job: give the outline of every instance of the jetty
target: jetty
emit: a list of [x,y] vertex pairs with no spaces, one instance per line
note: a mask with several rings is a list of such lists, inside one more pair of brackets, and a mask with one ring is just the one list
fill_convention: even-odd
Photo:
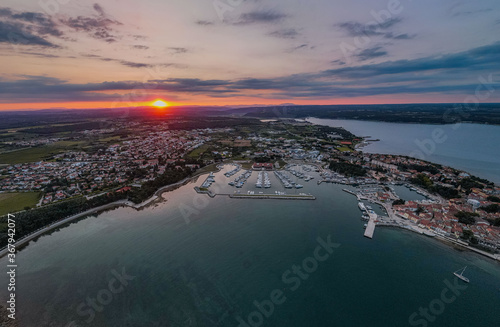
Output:
[[365,230],[364,236],[371,239],[373,238],[373,235],[375,230],[376,224],[377,214],[375,214],[368,212],[368,214],[370,218],[367,224],[367,226]]
[[315,199],[317,198],[312,195],[288,195],[268,194],[233,194],[229,195],[230,198],[239,199],[270,199],[291,200],[317,200]]

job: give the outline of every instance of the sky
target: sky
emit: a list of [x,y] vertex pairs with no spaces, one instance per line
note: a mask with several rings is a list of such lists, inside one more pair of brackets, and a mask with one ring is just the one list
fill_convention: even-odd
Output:
[[156,99],[163,99],[171,105],[228,106],[244,105],[315,104],[441,103],[500,102],[500,0],[161,0],[77,0],[2,0],[0,7],[0,110],[20,110],[54,108],[109,108],[147,105]]

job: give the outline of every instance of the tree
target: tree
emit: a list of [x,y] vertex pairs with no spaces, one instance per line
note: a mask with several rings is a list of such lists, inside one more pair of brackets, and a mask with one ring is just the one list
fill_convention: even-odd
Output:
[[488,213],[493,213],[500,212],[500,205],[498,204],[493,204],[479,208],[482,210]]
[[470,230],[468,230],[464,229],[462,233],[462,239],[467,240],[472,239],[470,238],[474,237],[474,235],[472,231]]
[[424,212],[424,209],[420,206],[418,206],[418,207],[415,213],[417,214],[415,215],[420,215],[420,213]]
[[461,211],[455,214],[455,215],[459,220],[459,222],[468,225],[472,225],[476,223],[476,221],[475,217],[477,217],[480,215],[476,213],[474,213]]
[[493,202],[500,203],[500,198],[496,196],[489,196],[488,195],[487,200]]
[[393,203],[393,205],[403,205],[407,202],[405,200],[401,199],[397,200],[396,199]]

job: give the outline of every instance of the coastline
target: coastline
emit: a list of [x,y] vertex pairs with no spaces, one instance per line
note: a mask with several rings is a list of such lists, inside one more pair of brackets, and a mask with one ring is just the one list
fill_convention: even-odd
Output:
[[[160,188],[148,199],[141,203],[137,204],[127,200],[119,200],[102,206],[96,207],[80,213],[76,214],[55,222],[40,229],[16,241],[14,245],[16,246],[16,252],[20,249],[25,246],[31,241],[56,228],[57,228],[74,220],[83,218],[92,214],[99,213],[104,211],[119,208],[117,207],[127,206],[137,210],[142,210],[155,202],[156,200],[161,199],[161,195],[165,192],[169,192],[189,183],[190,182],[209,172],[201,172],[172,184],[167,185]],[[8,247],[5,247],[0,250],[0,258],[1,258],[8,254]],[[221,171],[218,165],[215,169]]]
[[[470,246],[458,242],[458,239],[454,239],[443,235],[435,234],[432,238],[436,239],[443,243],[448,245],[452,245],[453,247],[458,246],[494,260],[495,262],[500,263],[500,254],[492,254]],[[410,221],[404,220],[410,228],[406,228],[402,226],[395,224],[376,223],[376,227],[383,227],[396,228],[406,230],[421,235],[428,237],[419,227],[411,223]],[[399,220],[404,218],[399,218],[393,211],[392,205],[378,202],[369,201],[383,207],[386,212],[390,218]],[[360,200],[358,196],[352,191],[344,190],[346,192],[357,197],[358,201]]]
[[[313,125],[341,127],[350,132],[357,135],[362,141],[355,146],[355,150],[373,154],[409,157],[424,161],[430,163],[449,167],[461,172],[476,176],[494,183],[496,187],[500,186],[500,180],[497,174],[493,173],[491,169],[497,166],[478,168],[470,163],[465,163],[461,162],[462,158],[455,156],[448,157],[449,153],[442,153],[437,151],[427,152],[424,150],[421,157],[418,155],[410,155],[414,152],[422,151],[422,148],[417,147],[413,142],[407,146],[412,146],[414,151],[404,151],[400,148],[396,150],[392,149],[390,142],[386,143],[389,138],[386,134],[366,136],[359,132],[359,126],[356,128],[352,126],[339,124],[329,124],[324,121],[348,121],[354,123],[379,124],[385,124],[423,126],[428,126],[434,128],[440,127],[443,128],[453,126],[453,124],[412,123],[404,122],[392,122],[373,120],[349,119],[341,119],[321,118],[309,116],[305,121]],[[482,124],[471,122],[460,122],[464,125],[472,126],[475,125],[500,127],[500,125],[490,124]],[[413,135],[417,139],[426,139],[432,136],[431,132],[427,135]],[[380,143],[386,144],[381,148],[375,144]],[[371,125],[370,129],[377,127],[378,128],[383,126]],[[375,138],[379,141],[366,139]],[[451,144],[456,147],[458,144]],[[366,134],[371,134],[369,130]]]

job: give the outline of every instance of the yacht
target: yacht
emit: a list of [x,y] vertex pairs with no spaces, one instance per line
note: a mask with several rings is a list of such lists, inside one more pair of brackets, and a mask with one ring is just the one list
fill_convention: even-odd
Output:
[[[455,276],[467,283],[469,283],[470,282],[468,278],[464,276],[463,275],[464,271],[466,270],[467,266],[465,267],[464,268],[453,273]],[[457,272],[461,271],[461,273],[460,274]]]

